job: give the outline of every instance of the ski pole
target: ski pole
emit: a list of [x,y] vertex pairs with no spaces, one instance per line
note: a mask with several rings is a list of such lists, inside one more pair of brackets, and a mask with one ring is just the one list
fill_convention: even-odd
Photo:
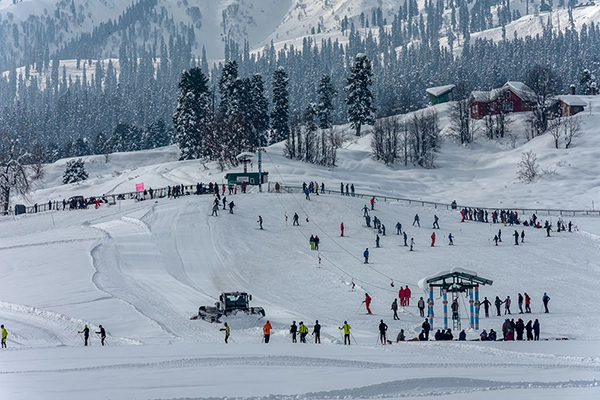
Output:
[[362,307],[362,305],[364,302],[360,304],[358,310],[357,308],[356,314],[358,314],[358,313]]
[[358,344],[358,343],[352,334],[350,332],[350,335],[355,342],[357,346]]

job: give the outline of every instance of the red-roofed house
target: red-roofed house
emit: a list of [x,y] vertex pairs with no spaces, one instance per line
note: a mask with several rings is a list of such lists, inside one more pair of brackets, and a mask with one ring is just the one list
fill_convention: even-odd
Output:
[[507,113],[514,112],[524,112],[533,110],[535,102],[535,94],[528,86],[521,82],[508,81],[502,88],[496,89],[489,92],[474,91],[471,95],[471,118],[479,119],[487,115],[494,115],[503,111]]

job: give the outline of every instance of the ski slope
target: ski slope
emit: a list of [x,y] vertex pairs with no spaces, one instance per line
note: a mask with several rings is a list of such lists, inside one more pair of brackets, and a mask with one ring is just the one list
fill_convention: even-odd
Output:
[[[140,201],[129,200],[96,209],[50,212],[0,218],[0,322],[8,328],[8,349],[1,350],[0,396],[12,399],[239,399],[426,398],[463,399],[594,399],[599,397],[600,349],[597,333],[600,329],[598,253],[600,249],[600,217],[562,217],[579,228],[574,232],[552,232],[549,238],[542,229],[467,221],[461,224],[458,211],[382,199],[383,195],[493,207],[588,208],[599,197],[597,115],[581,114],[583,130],[571,150],[553,149],[549,136],[518,143],[517,149],[480,140],[470,148],[463,148],[446,139],[435,170],[398,167],[390,170],[368,158],[369,137],[349,142],[339,153],[339,166],[331,170],[284,159],[281,144],[268,148],[263,163],[271,181],[297,185],[314,179],[333,192],[305,199],[301,193],[260,193],[254,188],[245,194],[226,196],[236,204],[234,215],[222,210],[218,217],[210,216],[214,197],[208,195]],[[415,303],[424,294],[417,286],[419,279],[457,267],[471,270],[494,282],[481,290],[481,297],[513,298],[513,317],[541,321],[541,342],[408,342],[384,346],[377,344],[377,327],[381,318],[389,325],[389,340],[404,328],[408,339],[418,335],[422,321]],[[92,195],[130,191],[138,181],[155,188],[169,184],[221,181],[224,174],[193,162],[177,162],[174,147],[152,151],[116,154],[106,164],[101,156],[86,158],[91,180],[81,185],[59,185],[66,159],[47,167],[47,178],[31,195],[30,201],[40,203],[77,194]],[[222,291],[245,290],[253,295],[253,305],[264,307],[274,328],[270,344],[261,343],[263,319],[252,316],[223,318],[233,329],[229,344],[223,344],[222,325],[190,320],[200,305],[211,305]],[[527,186],[516,181],[516,168],[522,151],[534,148],[543,166],[559,165],[557,172]],[[322,325],[322,345],[292,343],[288,331],[291,321],[304,321],[311,330],[317,318]],[[370,217],[377,216],[387,228],[378,248],[374,248],[376,231],[365,226],[362,209],[372,194],[379,198]],[[400,309],[400,321],[393,321],[390,306],[401,284],[412,287],[412,305]],[[100,323],[106,328],[108,345],[101,348],[97,335],[91,333],[92,347],[84,347],[80,331],[86,322],[94,332]],[[527,292],[532,296],[532,315],[517,315],[516,294]],[[461,318],[469,340],[480,334],[468,326],[468,298],[460,301]],[[410,253],[394,230],[397,221],[415,242],[415,251]],[[352,326],[353,346],[343,346],[339,328],[345,319]],[[481,318],[481,329],[500,331],[504,317]],[[368,197],[339,196],[339,182],[354,183],[357,193]],[[442,327],[440,294],[436,291],[434,330]],[[435,248],[429,245],[434,214],[440,218]],[[545,291],[551,296],[549,315],[541,312],[541,297]],[[362,301],[365,293],[371,294],[373,315],[366,315]],[[525,229],[525,243],[516,247],[510,234]],[[319,252],[310,250],[308,239],[312,233],[321,239]],[[502,228],[503,242],[494,247],[492,237]],[[362,252],[369,247],[371,264],[363,264]],[[411,226],[415,213],[420,215],[421,227]],[[291,226],[294,212],[299,214],[300,226]],[[556,224],[556,215],[538,217]],[[258,230],[258,215],[264,218],[264,230]],[[447,246],[447,234],[454,235],[454,246]],[[340,221],[345,225],[344,238],[339,235]],[[438,111],[445,118],[443,105]]]

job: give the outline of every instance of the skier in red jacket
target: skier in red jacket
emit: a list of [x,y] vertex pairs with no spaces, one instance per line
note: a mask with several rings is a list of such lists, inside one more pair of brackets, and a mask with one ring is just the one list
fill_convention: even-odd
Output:
[[411,294],[411,291],[407,284],[404,290],[405,300],[405,306],[409,306]]
[[370,307],[370,304],[372,300],[368,293],[365,293],[365,299],[363,302],[366,306],[367,314],[372,314]]
[[405,291],[403,287],[400,287],[398,295],[399,295],[400,301],[400,305],[403,306],[405,305]]

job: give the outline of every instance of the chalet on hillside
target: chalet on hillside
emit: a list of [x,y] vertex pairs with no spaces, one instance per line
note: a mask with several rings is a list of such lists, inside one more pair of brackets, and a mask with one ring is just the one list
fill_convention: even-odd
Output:
[[448,85],[428,88],[426,90],[429,96],[431,105],[434,105],[447,102],[453,100],[453,91],[456,86],[452,84]]
[[587,105],[585,101],[578,97],[574,95],[561,95],[556,97],[556,101],[551,108],[552,112],[556,115],[565,117],[574,115],[580,112],[582,112]]
[[499,114],[501,111],[506,113],[531,111],[534,107],[534,102],[535,94],[528,86],[521,82],[508,81],[502,88],[494,89],[488,92],[475,91],[470,95],[471,111],[470,109],[471,118],[478,119],[488,115],[492,115]]

